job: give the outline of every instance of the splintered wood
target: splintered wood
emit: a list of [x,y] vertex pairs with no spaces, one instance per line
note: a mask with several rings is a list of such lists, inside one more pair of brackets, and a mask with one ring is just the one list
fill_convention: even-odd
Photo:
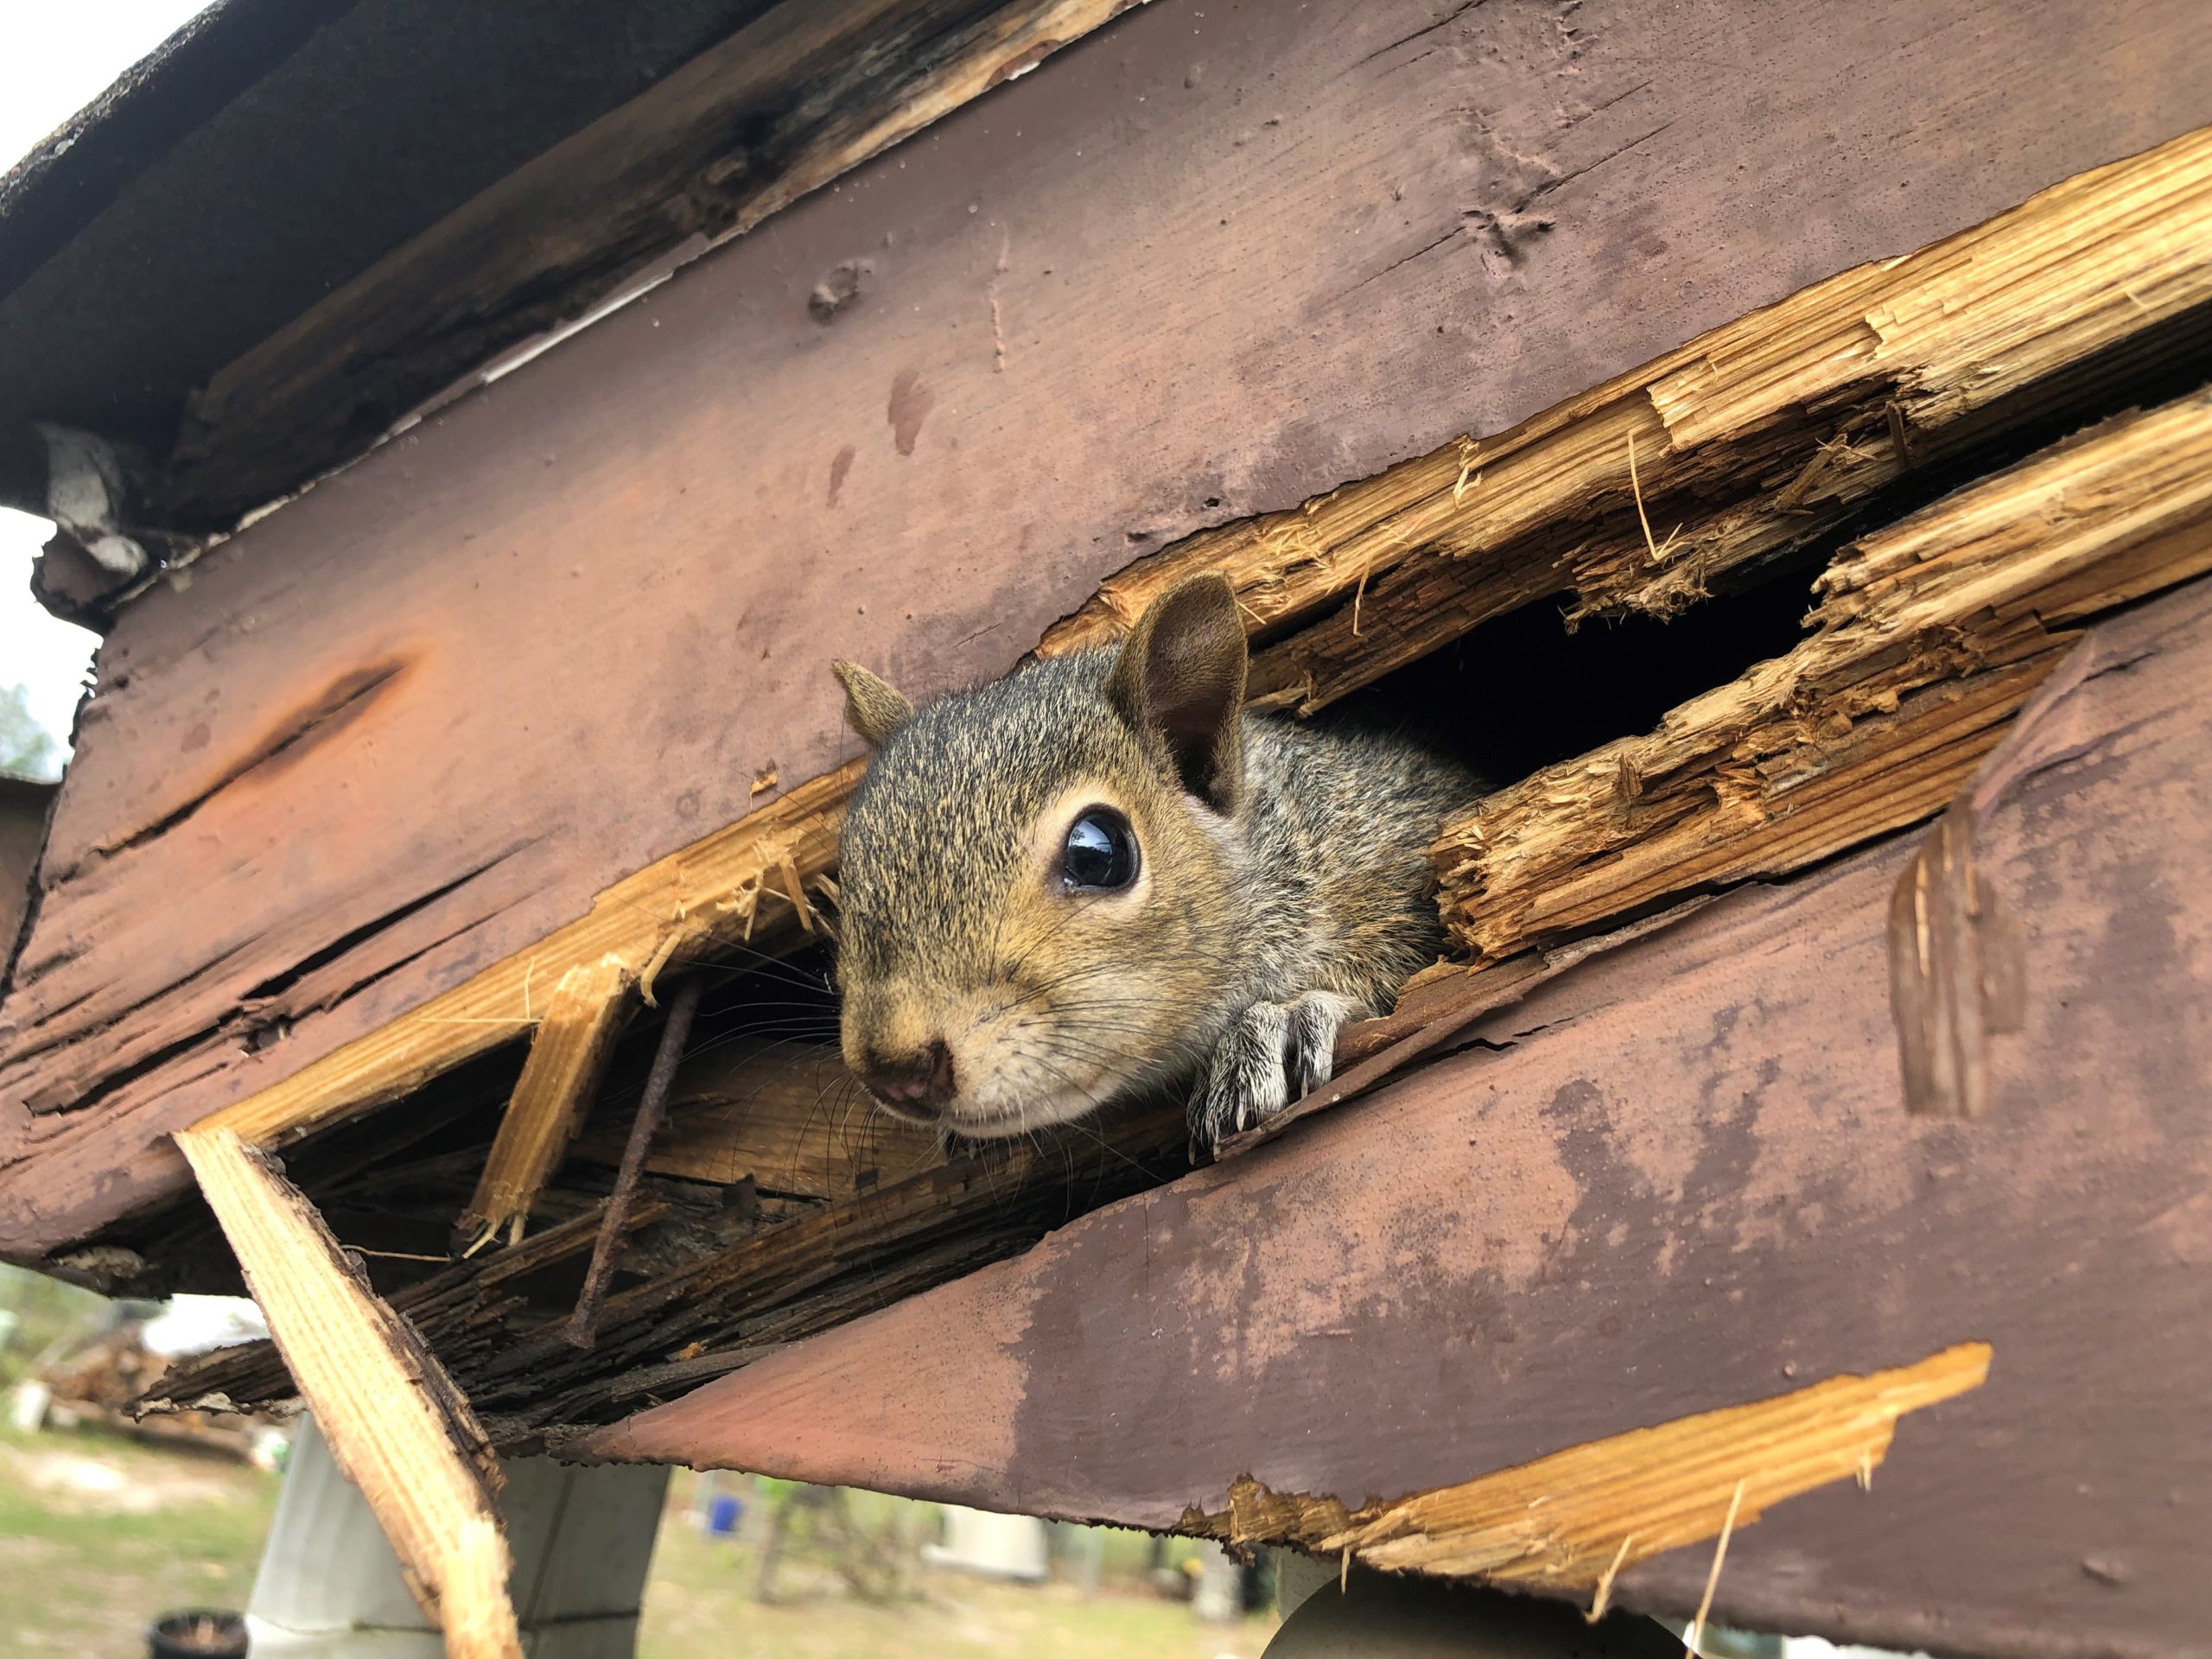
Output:
[[1911,469],[2063,407],[2069,378],[2093,384],[2157,366],[2181,337],[2200,343],[2212,322],[2193,313],[2212,300],[2212,128],[2042,191],[2018,208],[1911,255],[1840,273],[1494,436],[1455,443],[1293,509],[1206,532],[1135,564],[1045,637],[1047,655],[1115,639],[1157,594],[1194,570],[1219,569],[1233,580],[1251,629],[1276,639],[1256,653],[1249,689],[1260,705],[1315,710],[1500,613],[1551,594],[1572,594],[1572,614],[1680,611],[1721,572],[1801,547],[1846,521],[1855,506]]
[[630,1011],[629,995],[637,976],[620,956],[571,968],[557,980],[532,1039],[531,1050],[485,1164],[475,1193],[458,1223],[471,1250],[502,1233],[517,1243],[538,1193],[568,1149],[583,1120]]
[[175,1137],[235,1254],[287,1365],[314,1408],[336,1464],[366,1498],[424,1612],[441,1624],[451,1659],[520,1659],[522,1647],[505,1586],[510,1561],[493,1499],[500,1478],[487,1442],[466,1399],[403,1320],[375,1296],[307,1199],[284,1177],[273,1159],[225,1128],[202,1126]]
[[1892,1016],[1897,1028],[1907,1109],[1919,1114],[1980,1117],[1986,1109],[1990,1089],[1987,1036],[2018,1028],[2026,1005],[2025,942],[2018,917],[1977,868],[1973,849],[1976,815],[1971,801],[1961,798],[1943,813],[1894,889],[1889,927]]
[[[1046,655],[1111,641],[1158,593],[1195,569],[1222,569],[1236,585],[1249,630],[1262,638],[1249,683],[1255,706],[1314,710],[1517,605],[1571,591],[1578,613],[1679,610],[1721,571],[1777,556],[1829,531],[1910,468],[2056,412],[2085,385],[2103,385],[2212,337],[2212,128],[2044,190],[2012,212],[1917,252],[1822,282],[1491,438],[1467,439],[1289,510],[1201,534],[1131,566],[1043,639]],[[611,954],[634,969],[647,997],[660,964],[767,923],[783,934],[811,920],[804,890],[831,866],[840,811],[862,768],[855,760],[607,888],[584,918],[223,1113],[244,1139],[276,1144],[391,1100],[535,1025],[527,988]]]
[[[560,1325],[518,1294],[528,1276],[590,1249],[599,1218],[588,1215],[533,1236],[518,1247],[458,1264],[393,1298],[480,1408],[498,1417],[502,1446],[544,1430],[606,1421],[659,1394],[672,1393],[747,1363],[776,1344],[809,1337],[1027,1248],[1080,1209],[1106,1203],[1186,1171],[1187,1128],[1179,1105],[1070,1129],[946,1152],[877,1118],[849,1129],[820,1116],[817,1134],[842,1143],[831,1169],[835,1203],[810,1205],[712,1252],[667,1262],[606,1298],[588,1352],[569,1345]],[[267,1348],[246,1344],[182,1366],[162,1381],[164,1396],[178,1405],[217,1395],[238,1409],[284,1400],[293,1390]],[[726,1125],[748,1165],[755,1145],[741,1116],[715,1111],[710,1069],[704,1119],[685,1137],[680,1105],[668,1139],[710,1169],[732,1157],[714,1144]],[[659,1211],[643,1205],[627,1219],[633,1227]],[[814,1057],[823,1072],[837,1064],[830,1050]],[[799,1170],[818,1167],[817,1156],[798,1157]]]
[[1847,547],[1821,580],[1809,636],[1798,647],[1671,711],[1653,733],[1614,742],[1498,791],[1446,830],[1433,849],[1445,918],[1454,938],[1482,960],[1501,958],[1532,940],[1592,925],[1697,886],[1788,871],[1929,815],[1954,796],[2088,617],[2212,569],[2212,393],[2199,392],[2152,411],[2118,417]]
[[1904,1368],[1831,1379],[1788,1395],[1709,1412],[1584,1444],[1508,1470],[1352,1511],[1334,1497],[1276,1494],[1249,1478],[1237,1483],[1223,1510],[1188,1510],[1178,1530],[1236,1544],[1291,1544],[1332,1560],[1345,1555],[1374,1567],[1486,1578],[1536,1587],[1595,1592],[1620,1571],[1669,1550],[1701,1543],[1758,1521],[1767,1508],[1824,1484],[1855,1478],[1864,1483],[1885,1458],[1898,1416],[1975,1389],[1986,1381],[1993,1351],[1986,1344],[1967,1341]]
[[533,1029],[544,1007],[531,994],[580,963],[617,959],[649,994],[655,973],[675,958],[712,950],[718,939],[750,938],[764,912],[791,905],[782,891],[786,869],[810,880],[831,868],[842,805],[862,771],[858,761],[798,787],[756,812],[637,872],[599,894],[587,915],[420,1007],[210,1118],[251,1142],[276,1146],[401,1096],[461,1063]]

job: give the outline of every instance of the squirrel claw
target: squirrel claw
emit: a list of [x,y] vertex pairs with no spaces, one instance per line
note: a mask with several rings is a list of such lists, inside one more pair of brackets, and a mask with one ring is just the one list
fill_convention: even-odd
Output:
[[1286,1004],[1255,1002],[1237,1018],[1222,1039],[1189,1107],[1193,1163],[1211,1154],[1226,1135],[1259,1126],[1331,1078],[1335,1033],[1352,1010],[1348,999],[1332,992],[1313,990]]

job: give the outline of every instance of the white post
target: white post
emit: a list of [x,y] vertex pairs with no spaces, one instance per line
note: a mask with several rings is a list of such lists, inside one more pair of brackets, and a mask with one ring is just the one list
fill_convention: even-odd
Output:
[[[515,1566],[511,1587],[529,1659],[630,1659],[669,1471],[655,1466],[569,1467],[546,1458],[504,1462],[506,1484],[499,1501]],[[359,1492],[340,1475],[311,1417],[302,1415],[288,1471],[248,1609],[251,1649],[256,1659],[443,1659],[444,1645],[405,1589],[397,1560]]]

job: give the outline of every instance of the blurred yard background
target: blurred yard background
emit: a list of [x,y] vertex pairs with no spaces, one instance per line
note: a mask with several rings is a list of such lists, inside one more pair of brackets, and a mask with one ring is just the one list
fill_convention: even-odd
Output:
[[[923,1566],[918,1549],[941,1529],[936,1507],[865,1493],[832,1494],[723,1475],[708,1492],[688,1471],[672,1479],[645,1598],[639,1652],[646,1659],[982,1659],[982,1656],[1046,1654],[1080,1659],[1257,1659],[1275,1623],[1262,1613],[1227,1624],[1202,1623],[1182,1598],[1192,1545],[1170,1540],[1157,1554],[1146,1535],[1104,1529],[1055,1529],[1052,1579],[1041,1584],[1014,1584]],[[146,1624],[160,1612],[193,1605],[245,1607],[283,1477],[219,1451],[143,1440],[96,1422],[31,1430],[0,1426],[0,1584],[7,1585],[5,1652],[89,1659],[141,1659]],[[0,1391],[11,1391],[32,1368],[114,1317],[111,1304],[51,1281],[0,1267]],[[715,1492],[738,1498],[745,1514],[732,1535],[716,1535],[703,1523]],[[772,1511],[786,1517],[772,1569],[763,1575],[764,1546]]]

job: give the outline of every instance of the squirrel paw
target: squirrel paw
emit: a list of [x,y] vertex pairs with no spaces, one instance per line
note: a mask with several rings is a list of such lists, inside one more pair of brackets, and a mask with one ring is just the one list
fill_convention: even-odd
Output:
[[1349,1000],[1333,992],[1313,990],[1286,1004],[1255,1002],[1234,1021],[1217,1048],[1189,1107],[1193,1162],[1211,1153],[1224,1135],[1262,1123],[1331,1078],[1336,1033],[1352,1011]]

